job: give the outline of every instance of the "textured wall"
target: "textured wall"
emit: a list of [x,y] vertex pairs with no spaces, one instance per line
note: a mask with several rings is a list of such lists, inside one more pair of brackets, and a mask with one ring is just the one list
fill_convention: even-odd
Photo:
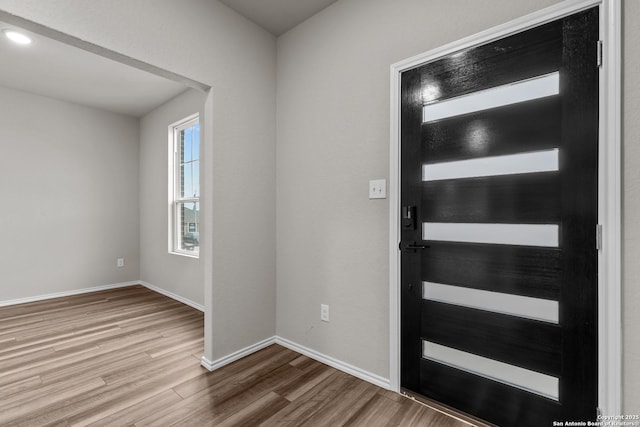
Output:
[[[0,192],[2,199],[0,216],[0,301],[44,295],[136,280],[139,276],[138,243],[138,120],[133,118],[10,89],[0,87],[0,143],[2,150],[0,157]],[[116,258],[125,257],[125,268],[116,268]]]

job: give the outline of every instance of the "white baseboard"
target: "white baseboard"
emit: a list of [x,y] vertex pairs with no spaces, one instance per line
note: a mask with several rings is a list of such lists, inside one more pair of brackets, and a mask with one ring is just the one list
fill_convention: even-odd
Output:
[[144,281],[137,281],[136,284],[139,284],[149,289],[161,294],[178,301],[198,310],[204,313],[205,309],[204,306],[172,292],[166,290],[154,285]]
[[153,291],[161,294],[185,304],[194,308],[202,312],[205,310],[203,306],[188,299],[168,291],[144,281],[138,280],[113,284],[103,285],[87,288],[66,291],[48,294],[3,301],[0,301],[0,307],[9,306],[45,300],[76,295],[100,291],[120,288],[138,285],[141,285]]
[[87,288],[66,291],[48,294],[3,301],[0,301],[0,307],[15,305],[45,300],[76,295],[99,291],[119,288],[132,286],[140,284],[139,280],[138,281],[125,282],[114,284],[103,285]]
[[232,353],[228,355],[213,361],[208,360],[204,355],[201,359],[201,365],[210,371],[213,371],[260,350],[275,343],[277,338],[271,337]]
[[274,336],[218,359],[214,361],[209,360],[203,356],[201,360],[201,365],[210,371],[213,371],[275,343],[339,370],[385,389],[390,390],[390,381],[387,379],[321,353],[303,346],[281,337]]
[[390,390],[390,380],[344,362],[303,346],[281,337],[275,336],[275,343],[283,346],[334,368],[356,377],[385,389]]

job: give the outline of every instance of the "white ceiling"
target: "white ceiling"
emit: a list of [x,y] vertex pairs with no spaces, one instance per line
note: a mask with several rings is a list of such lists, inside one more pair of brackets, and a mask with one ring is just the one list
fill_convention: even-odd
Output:
[[[183,85],[100,56],[36,34],[21,30],[33,39],[33,44],[26,46],[15,45],[0,33],[0,56],[2,64],[0,68],[0,86],[3,86],[123,114],[140,117],[187,89]],[[17,27],[0,22],[0,30],[6,28],[19,30]]]
[[328,6],[338,0],[219,0],[223,3],[242,15],[246,17],[275,35],[279,36]]
[[[135,117],[141,117],[187,89],[184,85],[43,36],[25,31],[13,25],[0,22],[0,29],[15,29],[27,34],[34,40],[30,46],[17,46],[0,33],[0,85],[32,93]],[[277,36],[291,29],[337,0],[221,0],[220,1]]]

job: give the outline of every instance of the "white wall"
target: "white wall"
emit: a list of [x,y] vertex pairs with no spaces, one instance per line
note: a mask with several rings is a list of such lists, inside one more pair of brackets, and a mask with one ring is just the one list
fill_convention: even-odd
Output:
[[[138,121],[133,118],[14,90],[0,87],[0,142],[2,149],[0,157],[0,193],[3,199],[0,214],[0,302],[135,280],[139,278],[138,241]],[[117,268],[115,260],[120,257],[125,258],[125,268]]]
[[209,0],[111,0],[107,1],[61,0],[0,0],[0,9],[209,85],[213,88],[213,105],[211,121],[213,132],[213,187],[202,197],[214,197],[212,237],[214,247],[209,259],[213,264],[213,288],[207,304],[207,315],[205,355],[212,360],[274,335],[275,329],[275,106],[276,45],[274,37],[220,3]]
[[[389,146],[389,66],[398,61],[476,33],[553,4],[557,0],[487,0],[480,2],[473,0],[376,0],[341,0],[278,39],[277,216],[277,331],[279,335],[384,377],[388,377],[388,200],[367,200],[367,180],[375,178],[388,178]],[[625,0],[625,142],[625,231],[624,286],[625,328],[624,404],[626,413],[640,413],[640,268],[635,260],[640,257],[640,150],[636,142],[640,136],[640,86],[638,50],[640,3]],[[331,308],[331,323],[319,321],[319,303],[328,303]]]
[[640,48],[638,44],[640,37],[640,2],[633,0],[624,0],[623,5],[624,26],[623,39],[623,192],[623,341],[624,352],[623,385],[624,412],[628,414],[640,414],[640,265],[638,261],[640,257],[640,73]]
[[203,264],[200,259],[172,254],[168,254],[168,211],[167,207],[168,195],[168,126],[195,113],[200,113],[202,128],[204,123],[203,110],[206,95],[194,90],[189,90],[157,108],[140,119],[140,165],[139,172],[140,182],[140,279],[198,304],[204,305],[204,287]]
[[[279,335],[384,377],[389,378],[388,200],[368,200],[368,179],[389,178],[389,68],[393,63],[502,23],[554,3],[550,0],[528,1],[497,0],[485,1],[480,8],[477,1],[369,0],[341,0],[278,39],[277,216],[277,331]],[[330,304],[331,322],[325,323],[319,320],[319,303]]]

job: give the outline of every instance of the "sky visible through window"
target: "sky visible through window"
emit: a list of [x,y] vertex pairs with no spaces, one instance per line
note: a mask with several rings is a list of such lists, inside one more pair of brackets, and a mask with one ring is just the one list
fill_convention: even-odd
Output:
[[199,181],[199,172],[200,130],[199,123],[195,122],[179,131],[179,158],[180,164],[179,175],[179,192],[176,203],[177,225],[178,229],[177,242],[178,250],[187,251],[195,254],[199,253],[199,198],[200,194]]
[[181,197],[186,198],[195,197],[199,197],[199,155],[200,133],[199,123],[183,130],[182,135],[182,151],[181,172],[182,180]]

